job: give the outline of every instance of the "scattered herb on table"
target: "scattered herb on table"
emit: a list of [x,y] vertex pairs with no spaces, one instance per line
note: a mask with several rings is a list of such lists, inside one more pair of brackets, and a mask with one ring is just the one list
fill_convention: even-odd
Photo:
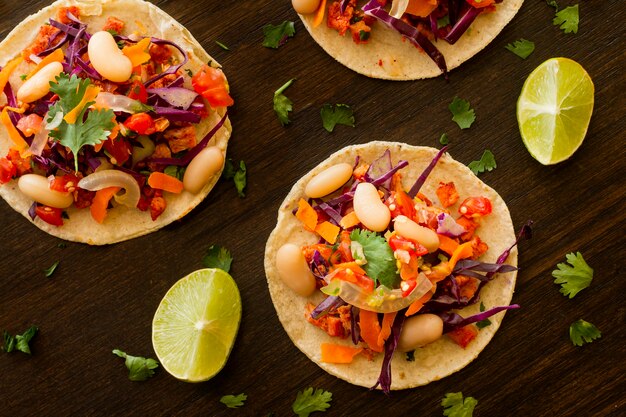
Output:
[[565,33],[572,33],[576,34],[578,30],[579,18],[579,11],[578,4],[567,7],[557,12],[553,20],[553,24],[560,27]]
[[462,129],[467,129],[472,125],[476,118],[474,110],[470,106],[470,102],[455,96],[453,100],[448,107],[453,116],[452,119]]
[[570,325],[569,333],[572,343],[576,346],[581,346],[585,343],[590,343],[597,339],[601,337],[601,333],[599,329],[593,324],[581,319],[580,319]]
[[247,170],[244,160],[240,161],[238,169],[235,166],[233,160],[229,158],[225,163],[225,166],[222,174],[222,178],[226,180],[233,180],[239,196],[242,198],[245,197],[245,193],[243,191],[247,184]]
[[282,126],[284,126],[290,123],[290,121],[288,117],[290,112],[293,110],[293,102],[282,93],[296,80],[292,78],[277,90],[275,91],[273,99],[273,107]]
[[57,261],[50,266],[50,267],[43,270],[45,277],[51,277],[55,271],[58,266],[60,262],[61,261]]
[[535,47],[534,42],[527,40],[522,38],[516,41],[515,40],[512,44],[508,44],[504,47],[508,50],[512,52],[520,58],[525,59],[534,51]]
[[230,50],[228,46],[227,46],[223,43],[219,41],[216,40],[215,42],[218,46],[227,51],[229,51]]
[[58,243],[57,246],[57,247],[61,249],[65,249],[67,246],[68,245],[64,242],[60,242],[62,243]]
[[561,263],[557,264],[557,268],[552,272],[552,276],[555,277],[554,284],[561,284],[560,292],[571,299],[575,296],[582,290],[590,286],[593,276],[593,270],[585,261],[580,251],[575,254],[573,252],[566,255],[566,263]]
[[8,353],[17,350],[30,355],[31,353],[29,344],[31,340],[36,334],[38,330],[37,326],[32,326],[23,333],[24,334],[13,336],[6,331],[3,332],[3,340],[4,338],[3,350]]
[[334,107],[330,104],[324,104],[322,107],[320,112],[324,128],[329,132],[333,132],[336,125],[343,125],[353,127],[355,127],[355,120],[352,109],[347,104],[336,104]]
[[223,396],[220,398],[220,402],[224,404],[229,408],[237,408],[243,406],[247,398],[247,395],[242,393],[243,394],[235,395],[227,395]]
[[288,21],[283,21],[282,23],[276,26],[270,24],[263,26],[264,41],[262,45],[269,48],[277,49],[283,45],[287,42],[288,38],[293,37],[295,33],[295,29],[294,22]]
[[330,403],[332,400],[332,393],[319,388],[314,391],[312,387],[310,387],[300,392],[298,392],[297,397],[292,406],[292,411],[300,417],[307,417],[312,413],[316,411],[324,411],[330,407]]
[[553,7],[554,9],[558,11],[558,5],[556,1],[557,0],[546,0],[547,5]]
[[453,417],[473,417],[473,411],[478,402],[474,397],[466,397],[464,400],[462,392],[458,392],[456,393],[447,393],[440,404],[444,407],[443,414],[444,416]]
[[[492,324],[490,320],[488,318],[477,322],[476,325],[478,328],[480,330],[491,325]],[[485,311],[485,307],[483,302],[481,300],[480,307],[480,312],[484,312]]]
[[449,139],[446,133],[443,133],[440,138],[439,141],[441,145],[445,145],[449,144]]
[[144,381],[146,380],[154,375],[154,370],[160,365],[157,361],[151,358],[138,357],[129,355],[122,351],[115,348],[112,353],[120,357],[125,359],[125,364],[129,371],[128,378],[132,381]]
[[481,160],[469,162],[468,166],[476,176],[480,173],[484,173],[486,171],[491,171],[497,167],[497,166],[494,154],[489,150],[485,150],[480,159]]
[[232,262],[232,257],[229,250],[221,246],[217,245],[211,245],[208,250],[206,255],[203,258],[203,265],[208,268],[216,268],[224,270],[224,271],[229,273]]

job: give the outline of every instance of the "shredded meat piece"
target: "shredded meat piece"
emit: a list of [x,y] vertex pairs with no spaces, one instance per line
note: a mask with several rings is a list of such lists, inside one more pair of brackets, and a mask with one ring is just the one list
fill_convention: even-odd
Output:
[[80,209],[88,207],[91,205],[96,193],[95,191],[91,191],[85,190],[81,188],[77,188],[74,194],[74,198],[75,202],[74,203],[75,207]]
[[72,23],[72,19],[71,21],[68,16],[68,12],[72,14],[75,18],[79,19],[80,17],[80,9],[76,6],[71,6],[69,7],[64,7],[60,8],[57,14],[57,20],[62,23],[64,24],[68,24]]
[[162,45],[152,44],[149,49],[149,53],[153,61],[159,64],[170,63],[173,54],[170,48],[166,45]]
[[480,225],[472,218],[468,218],[464,216],[460,216],[456,221],[457,223],[465,228],[466,232],[463,234],[461,236],[462,241],[469,241],[474,235],[476,228]]
[[[168,74],[159,79],[150,85],[149,88],[160,88],[165,87],[172,83],[178,76],[179,75],[173,74]],[[152,78],[153,75],[150,75],[149,78]]]
[[[28,62],[33,62],[30,58],[31,55],[36,55],[42,52],[52,45],[50,45],[50,41],[55,34],[59,32],[59,29],[49,25],[41,26],[37,35],[31,45],[22,51],[22,56],[24,60]],[[60,36],[54,41],[56,42],[60,42]]]
[[166,202],[162,195],[162,190],[155,190],[154,196],[150,202],[150,214],[153,221],[155,220],[162,214],[166,207]]
[[328,9],[327,26],[338,31],[341,36],[344,36],[346,32],[349,28],[351,23],[350,22],[352,18],[354,11],[356,0],[351,0],[347,6],[344,13],[342,15],[340,8],[340,1],[334,1]]
[[482,241],[478,235],[476,235],[471,239],[472,244],[473,254],[472,253],[471,259],[477,260],[475,259],[477,259],[485,253],[488,249],[488,245],[484,242]]
[[347,338],[350,334],[351,306],[347,305],[340,307],[335,311],[329,313],[317,319],[311,318],[311,313],[315,308],[314,304],[308,303],[306,307],[305,316],[308,321],[326,332],[333,337]]
[[182,127],[170,129],[164,133],[164,138],[168,141],[171,151],[175,153],[192,148],[196,145],[197,141],[196,136],[196,128],[192,125]]
[[123,21],[115,17],[111,16],[109,17],[108,17],[102,29],[104,31],[114,31],[118,34],[121,34],[124,28],[125,24]]
[[436,192],[437,196],[439,199],[443,207],[446,208],[451,206],[457,202],[459,198],[459,195],[455,187],[454,182],[450,182],[446,183],[441,182]]
[[[157,144],[153,153],[150,157],[153,158],[171,158],[171,153],[170,149],[167,144],[161,143]],[[148,166],[151,171],[161,171],[165,168],[161,165],[152,163],[148,163]]]

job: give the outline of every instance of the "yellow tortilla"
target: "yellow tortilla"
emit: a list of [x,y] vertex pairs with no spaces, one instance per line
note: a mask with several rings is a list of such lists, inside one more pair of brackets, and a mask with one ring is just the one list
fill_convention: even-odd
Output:
[[[91,33],[101,29],[109,16],[117,17],[125,22],[124,35],[137,31],[140,35],[151,36],[172,41],[184,49],[189,57],[189,61],[182,69],[190,68],[194,74],[204,64],[210,61],[215,68],[218,64],[207,53],[189,31],[161,9],[148,2],[140,0],[59,0],[27,18],[11,31],[7,37],[0,43],[0,66],[4,66],[32,43],[41,25],[56,17],[59,7],[76,6],[80,8],[80,20],[88,24],[87,30]],[[96,245],[109,244],[133,238],[155,231],[184,216],[202,201],[214,186],[219,178],[219,172],[197,195],[184,191],[179,195],[163,192],[168,207],[156,221],[151,220],[149,211],[145,212],[119,205],[110,210],[103,224],[99,224],[92,219],[89,209],[77,209],[73,207],[67,210],[70,220],[64,220],[64,225],[59,227],[50,225],[37,217],[33,223],[45,232],[64,239]],[[28,212],[32,202],[19,191],[16,179],[0,186],[0,194],[11,207],[29,219]],[[226,108],[219,108],[197,125],[197,140],[201,140],[221,118],[225,114]],[[228,118],[208,144],[219,147],[225,155],[232,128]],[[20,78],[20,74],[28,73],[34,64],[22,63],[13,73],[9,80],[15,92],[23,82]],[[5,156],[12,144],[4,127],[0,127],[0,156]],[[6,96],[0,92],[0,104],[6,103]]]
[[[369,77],[393,80],[411,80],[435,77],[441,75],[441,71],[428,55],[418,49],[410,42],[402,38],[400,34],[378,21],[373,25],[370,40],[365,44],[354,44],[349,30],[343,37],[335,30],[327,26],[326,19],[317,27],[313,27],[314,14],[299,16],[315,41],[330,55],[343,65],[359,73]],[[444,56],[448,70],[452,70],[475,55],[489,44],[515,15],[521,7],[523,0],[505,0],[496,6],[496,11],[492,13],[481,13],[456,43],[452,45],[441,39],[432,42]],[[328,6],[334,1],[328,0]],[[357,7],[361,7],[360,1]]]
[[[302,246],[318,242],[318,236],[306,231],[292,213],[299,199],[303,197],[306,184],[318,173],[332,165],[344,162],[353,164],[357,156],[369,163],[381,156],[386,149],[390,149],[394,165],[400,160],[408,160],[409,166],[401,170],[404,188],[408,190],[437,153],[435,148],[413,146],[401,143],[377,141],[345,148],[333,154],[308,173],[295,184],[279,208],[277,224],[267,242],[265,253],[265,268],[270,294],[280,321],[294,344],[313,361],[326,371],[353,384],[370,388],[377,382],[384,354],[377,355],[373,362],[358,354],[352,364],[331,364],[321,362],[321,343],[333,343],[354,346],[350,339],[334,338],[305,320],[305,307],[308,301],[316,305],[325,297],[319,291],[307,298],[298,295],[286,286],[280,277],[275,266],[275,254],[284,243],[291,243]],[[461,201],[470,196],[485,196],[492,201],[493,213],[483,218],[477,233],[489,246],[489,250],[479,259],[485,262],[495,262],[500,254],[514,242],[515,234],[509,211],[504,201],[495,191],[479,180],[466,166],[444,154],[420,191],[432,200],[434,205],[440,206],[435,193],[440,181],[453,181],[460,195],[459,201],[448,209],[455,214]],[[474,360],[490,341],[501,324],[504,313],[499,313],[490,318],[492,324],[482,329],[476,338],[464,350],[445,335],[435,342],[415,351],[415,361],[408,362],[404,353],[396,352],[391,362],[392,376],[391,390],[398,390],[424,385],[449,375],[461,369]],[[516,272],[498,275],[481,290],[480,297],[486,308],[510,304],[515,286]],[[479,305],[472,305],[457,312],[465,317],[479,312]],[[506,263],[517,266],[517,249],[513,248]]]

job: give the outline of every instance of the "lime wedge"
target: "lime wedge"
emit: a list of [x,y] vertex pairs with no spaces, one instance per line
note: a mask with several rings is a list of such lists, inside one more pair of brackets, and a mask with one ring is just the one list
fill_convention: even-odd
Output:
[[554,164],[570,158],[583,142],[592,115],[594,100],[594,86],[592,80],[582,66],[575,61],[565,58],[552,58],[539,65],[526,79],[517,103],[517,118],[523,142],[532,156],[544,165]]
[[235,282],[229,274],[219,269],[203,269],[191,273],[174,284],[163,298],[155,314],[152,325],[152,340],[154,350],[159,360],[168,373],[179,379],[190,382],[206,381],[218,373],[225,365],[235,340],[241,317],[241,298]]

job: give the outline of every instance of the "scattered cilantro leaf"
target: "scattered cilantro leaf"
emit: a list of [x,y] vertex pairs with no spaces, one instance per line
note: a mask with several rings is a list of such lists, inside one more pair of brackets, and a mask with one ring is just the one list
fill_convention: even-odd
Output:
[[557,12],[558,10],[558,5],[556,1],[557,0],[546,0],[547,5],[553,7]]
[[189,77],[193,77],[193,73],[190,69],[186,68],[185,71]]
[[185,167],[177,166],[173,165],[169,165],[164,169],[163,173],[172,177],[176,178],[181,181],[183,180],[186,169]]
[[323,412],[330,407],[330,403],[332,400],[332,393],[319,388],[314,391],[312,387],[310,387],[300,392],[298,392],[297,397],[292,406],[292,411],[300,417],[308,417],[312,412],[319,411]]
[[414,356],[415,350],[411,350],[411,351],[406,352],[406,360],[410,362],[414,362],[415,361],[415,357]]
[[445,15],[445,16],[439,19],[437,19],[437,29],[440,29],[450,25],[450,20],[449,15]]
[[[476,325],[477,326],[479,330],[489,326],[492,324],[490,320],[488,318],[477,322]],[[480,307],[480,312],[484,312],[485,311],[485,307],[483,302],[481,300]]]
[[227,395],[223,396],[220,398],[220,402],[224,404],[229,408],[237,408],[244,405],[244,403],[247,399],[247,395],[242,393],[243,394],[235,395]]
[[522,38],[516,41],[515,40],[512,44],[508,44],[504,47],[508,50],[512,52],[520,58],[525,59],[534,51],[535,47],[535,43]]
[[227,51],[229,51],[230,50],[228,46],[227,46],[223,43],[219,41],[216,40],[215,42],[218,46]]
[[3,337],[4,341],[3,350],[7,353],[9,353],[13,351],[15,347],[15,336],[12,336],[9,332],[5,330],[3,333]]
[[226,180],[233,179],[236,172],[236,169],[233,160],[230,158],[228,158],[225,164],[224,169],[222,173],[222,177]]
[[68,245],[64,242],[60,242],[62,243],[57,244],[57,247],[61,249],[65,249],[67,246]]
[[570,299],[577,295],[577,293],[590,286],[593,276],[593,270],[585,261],[580,251],[575,254],[573,252],[566,255],[566,263],[561,263],[557,264],[557,269],[552,272],[552,276],[555,277],[554,284],[561,284],[560,292],[564,295],[569,297]]
[[203,265],[208,268],[216,268],[221,269],[226,272],[229,272],[232,262],[232,257],[228,249],[218,245],[211,245],[208,250],[206,254],[203,258]]
[[20,74],[20,79],[23,81],[25,81],[28,76],[27,74],[22,74],[21,76]]
[[293,110],[293,102],[282,93],[296,80],[292,78],[277,90],[275,91],[273,99],[273,108],[277,115],[282,126],[284,126],[290,123],[290,121],[288,117],[288,113]]
[[555,16],[553,20],[553,24],[560,27],[565,33],[572,33],[576,34],[578,30],[579,18],[579,14],[578,3],[577,5],[566,7],[560,11],[556,12]]
[[480,173],[484,173],[486,171],[491,171],[497,167],[495,157],[490,150],[485,150],[479,161],[472,161],[468,166],[476,176]]
[[295,33],[295,29],[294,22],[288,21],[283,21],[282,23],[276,26],[270,24],[263,26],[264,41],[262,45],[269,48],[277,49],[281,46],[287,42],[288,38],[293,37]]
[[330,104],[324,104],[322,107],[320,112],[324,128],[329,132],[332,132],[337,124],[354,127],[355,125],[355,121],[352,109],[347,104],[336,104],[334,107]]
[[125,359],[125,364],[129,371],[129,375],[128,376],[131,381],[144,381],[153,376],[154,374],[154,370],[160,365],[157,361],[151,358],[137,357],[129,355],[122,351],[115,348],[112,353],[120,357]]
[[440,138],[439,141],[441,145],[445,145],[449,144],[449,139],[446,133],[443,133]]
[[399,276],[397,273],[396,261],[393,255],[393,252],[389,246],[385,238],[376,234],[376,232],[358,229],[352,231],[350,235],[350,239],[359,243],[363,248],[363,252],[367,261],[363,267],[369,277],[374,280],[376,285],[379,282],[389,288],[395,288],[399,282]]
[[476,118],[474,110],[470,108],[470,103],[467,101],[455,96],[453,100],[448,107],[453,116],[452,119],[462,129],[468,128],[472,125]]
[[[38,330],[37,326],[32,326],[21,335],[16,335],[14,339],[14,345],[15,349],[27,354],[31,354],[29,343],[36,334]],[[6,344],[6,331],[5,333],[5,346]]]
[[50,266],[50,267],[43,270],[45,277],[48,277],[52,276],[60,262],[61,261],[56,261],[55,263]]
[[601,333],[599,329],[593,324],[581,319],[580,319],[570,325],[569,333],[572,343],[576,346],[581,346],[586,343],[590,343],[597,339],[601,337]]
[[443,414],[444,416],[453,417],[473,417],[473,411],[478,402],[474,397],[466,397],[464,400],[462,392],[458,392],[456,393],[447,393],[440,404],[444,407]]
[[239,168],[234,175],[233,179],[239,196],[240,198],[244,198],[245,196],[244,190],[247,184],[247,179],[246,175],[247,171],[246,166],[243,160],[240,163]]

